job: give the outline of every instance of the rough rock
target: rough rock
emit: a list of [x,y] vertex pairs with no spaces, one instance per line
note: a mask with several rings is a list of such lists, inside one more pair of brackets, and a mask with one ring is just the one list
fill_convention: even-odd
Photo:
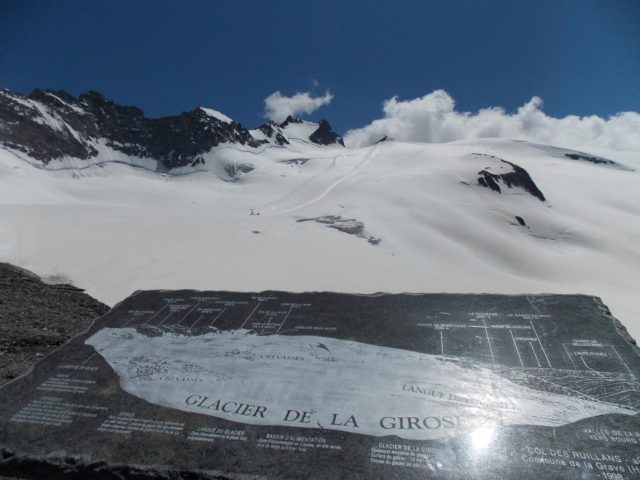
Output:
[[324,216],[298,219],[297,222],[301,222],[314,221],[336,230],[365,239],[372,245],[376,245],[380,243],[382,239],[372,236],[366,235],[364,223],[354,219],[346,218],[336,215],[326,215]]
[[498,160],[504,164],[510,166],[510,171],[503,173],[493,173],[489,167],[484,169],[479,172],[478,184],[491,189],[498,193],[502,193],[501,185],[505,186],[510,189],[518,187],[544,202],[545,198],[543,194],[534,182],[528,173],[525,169],[513,163],[490,155],[478,154],[473,155],[487,157]]
[[[259,127],[259,128],[263,134],[274,141],[277,145],[281,146],[286,145],[290,143],[286,137],[280,132],[280,126],[272,122],[270,122]],[[263,140],[262,143],[268,143],[268,140]]]
[[303,120],[296,116],[290,115],[280,124],[280,128],[284,128],[291,124],[298,124],[303,123]]
[[611,160],[604,158],[585,154],[577,153],[564,153],[565,157],[575,160],[581,160],[596,164],[615,165],[617,164]]
[[0,322],[2,334],[0,338],[0,384],[12,379],[24,373],[37,361],[74,336],[88,328],[94,319],[108,311],[109,307],[92,298],[81,289],[68,284],[46,284],[35,274],[6,263],[0,263]]
[[321,119],[319,123],[318,129],[311,134],[309,138],[312,142],[322,145],[340,144],[340,145],[344,146],[344,142],[342,138],[335,132],[333,130],[331,126],[327,120]]

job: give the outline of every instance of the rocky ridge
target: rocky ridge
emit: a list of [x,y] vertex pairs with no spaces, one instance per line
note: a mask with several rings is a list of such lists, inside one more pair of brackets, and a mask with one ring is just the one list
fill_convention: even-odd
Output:
[[[265,144],[282,146],[290,144],[285,127],[302,120],[290,117],[280,124],[269,122],[252,131],[217,111],[203,107],[179,114],[155,119],[146,117],[139,107],[118,105],[97,91],[89,91],[76,98],[63,91],[37,89],[27,96],[0,89],[0,144],[26,154],[46,166],[53,160],[67,158],[86,160],[99,156],[100,150],[105,148],[131,156],[156,160],[158,171],[168,171],[175,168],[197,165],[206,162],[202,155],[223,144],[235,144],[255,149]],[[307,141],[320,145],[344,145],[341,137],[334,132],[327,120],[321,120]]]

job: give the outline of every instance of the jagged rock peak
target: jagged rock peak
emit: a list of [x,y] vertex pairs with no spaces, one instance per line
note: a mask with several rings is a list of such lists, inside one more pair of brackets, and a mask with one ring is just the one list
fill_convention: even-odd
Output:
[[66,161],[72,159],[102,161],[102,156],[113,159],[113,151],[141,159],[155,159],[158,171],[205,163],[203,155],[221,144],[233,144],[256,148],[265,144],[284,147],[290,144],[292,138],[322,145],[344,145],[341,137],[334,132],[326,119],[317,124],[289,115],[281,125],[271,121],[251,131],[219,111],[203,106],[176,115],[149,119],[139,107],[119,105],[99,92],[91,90],[76,97],[64,91],[37,89],[27,95],[13,93],[6,89],[0,89],[0,145],[22,152],[45,165],[54,160]]
[[334,132],[331,126],[327,120],[321,119],[317,130],[311,134],[309,138],[312,142],[317,144],[324,145],[329,145],[337,143],[344,146],[344,142],[341,136]]
[[[270,120],[268,123],[261,125],[258,129],[267,137],[276,143],[277,145],[282,146],[290,144],[288,140],[283,134],[279,125],[275,122]],[[263,142],[268,144],[268,140],[264,140]]]
[[280,124],[280,127],[283,128],[290,124],[298,124],[303,123],[303,120],[298,117],[293,115],[289,115],[285,120],[285,121]]

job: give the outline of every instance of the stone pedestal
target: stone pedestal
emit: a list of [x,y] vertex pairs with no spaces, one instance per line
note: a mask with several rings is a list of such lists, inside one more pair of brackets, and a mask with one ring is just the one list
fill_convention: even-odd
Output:
[[96,321],[91,328],[41,361],[30,373],[0,388],[0,474],[32,479],[80,478],[190,478],[285,478],[511,479],[556,478],[627,480],[640,477],[640,355],[625,331],[598,298],[575,295],[350,295],[333,293],[152,291],[135,293]]

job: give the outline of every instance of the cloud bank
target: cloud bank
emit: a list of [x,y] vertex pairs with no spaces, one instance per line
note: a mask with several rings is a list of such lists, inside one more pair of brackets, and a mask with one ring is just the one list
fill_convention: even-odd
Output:
[[363,127],[348,131],[345,135],[346,144],[353,147],[368,145],[376,142],[385,136],[398,140],[436,143],[457,140],[494,137],[516,139],[568,147],[593,147],[619,150],[640,151],[640,114],[633,112],[618,113],[606,119],[595,115],[583,117],[571,115],[561,118],[556,118],[546,115],[542,110],[542,100],[535,96],[512,114],[499,107],[482,109],[475,113],[456,111],[454,99],[444,90],[436,90],[424,96],[410,100],[400,100],[395,96],[383,102],[384,116]]
[[321,107],[330,103],[335,96],[328,90],[324,96],[314,97],[309,91],[305,92],[299,92],[290,97],[282,95],[278,90],[270,95],[264,100],[265,104],[265,118],[280,122],[284,121],[288,115],[310,114]]

